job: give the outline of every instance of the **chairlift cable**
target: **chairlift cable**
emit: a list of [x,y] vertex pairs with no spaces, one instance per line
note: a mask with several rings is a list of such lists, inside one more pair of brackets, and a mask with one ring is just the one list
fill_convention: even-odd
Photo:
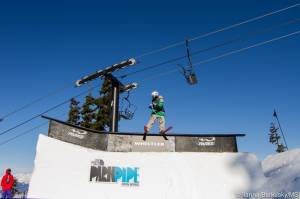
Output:
[[[69,103],[71,98],[76,98],[81,96],[91,91],[90,90],[89,88],[88,90],[86,90],[66,100],[54,106],[53,106],[46,110],[20,123],[0,133],[0,136],[4,134],[8,133],[13,130],[28,123],[33,120],[43,115],[44,115],[44,114],[56,109],[61,106],[67,103]],[[91,88],[94,89],[98,87],[100,85],[97,85],[95,86]]]
[[[190,39],[189,41],[194,41],[200,39],[202,39],[215,34],[218,33],[235,28],[248,23],[252,22],[257,21],[266,17],[274,15],[288,10],[300,6],[300,3],[298,3],[287,7],[277,10],[271,12],[255,17],[249,19],[244,21],[227,26],[210,32],[196,36]],[[184,45],[185,41],[181,41],[164,47],[147,52],[142,54],[135,57],[137,59],[150,55],[154,54],[159,53],[166,50],[182,45]]]
[[[246,35],[237,37],[238,38],[231,39],[215,45],[205,48],[197,50],[191,53],[190,52],[190,56],[194,56],[199,54],[205,52],[218,48],[237,42],[243,41],[259,35],[273,31],[275,29],[289,25],[300,22],[300,18],[296,18],[285,22],[271,26],[258,31],[256,30],[257,31],[248,32]],[[119,76],[119,78],[123,79],[132,75],[156,68],[160,66],[175,62],[183,59],[187,58],[187,55],[183,55],[185,56],[181,56],[171,59],[155,64],[147,66],[141,69]]]
[[[245,47],[235,50],[213,57],[201,61],[193,64],[194,66],[198,66],[203,64],[218,60],[219,59],[244,51],[257,47],[271,43],[279,40],[293,36],[300,33],[300,30],[293,32],[292,33],[281,36],[265,41],[261,42]],[[173,69],[162,73],[159,73],[159,75],[152,76],[148,78],[144,78],[140,81],[138,82],[143,82],[157,78],[163,76],[179,71],[177,69]]]
[[[27,134],[28,134],[37,129],[47,125],[48,124],[48,120],[47,122],[44,122],[36,126],[34,126],[34,127],[23,132],[18,134],[18,135],[15,136],[1,142],[0,141],[0,146],[4,145],[18,138],[26,135]],[[60,116],[66,114],[65,112],[62,114],[58,116]]]

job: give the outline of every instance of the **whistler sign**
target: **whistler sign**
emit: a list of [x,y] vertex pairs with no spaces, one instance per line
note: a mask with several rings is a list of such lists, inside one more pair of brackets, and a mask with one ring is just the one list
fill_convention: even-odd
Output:
[[152,147],[164,147],[165,145],[165,143],[163,142],[144,142],[146,141],[140,142],[136,141],[135,143],[134,141],[134,146],[142,146],[149,147],[147,146]]
[[132,167],[124,166],[126,167],[120,166],[106,166],[104,165],[104,161],[101,159],[95,159],[95,160],[91,162],[90,175],[90,182],[112,183],[128,186],[138,186],[139,184],[139,168],[137,167]]

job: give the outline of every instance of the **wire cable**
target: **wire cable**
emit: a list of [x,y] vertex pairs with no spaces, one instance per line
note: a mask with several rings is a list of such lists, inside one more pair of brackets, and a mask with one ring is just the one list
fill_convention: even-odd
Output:
[[[192,56],[211,50],[218,48],[237,42],[243,41],[250,38],[255,36],[273,31],[275,29],[289,25],[300,22],[300,19],[298,18],[294,19],[281,23],[280,24],[271,26],[258,31],[255,31],[247,33],[245,36],[238,37],[209,47],[195,51],[190,54]],[[122,75],[118,78],[122,78],[122,79],[135,74],[149,70],[166,64],[175,62],[188,57],[185,55],[183,56],[177,57],[172,59],[161,62],[157,64],[152,65],[142,68],[142,69],[131,72],[124,75]]]
[[28,103],[10,112],[9,112],[3,116],[1,117],[0,118],[0,122],[1,122],[5,119],[25,109],[30,107],[35,104],[59,93],[65,90],[69,87],[69,84],[64,84],[63,86],[51,92]]
[[[300,33],[300,30],[278,37],[265,41],[254,44],[246,47],[231,51],[208,59],[203,60],[199,62],[193,64],[193,66],[197,66],[223,58],[228,56],[231,55],[244,51],[257,47],[273,42],[289,37],[293,36]],[[147,81],[152,79],[170,74],[179,71],[176,69],[172,69],[174,70],[170,70],[163,73],[159,73],[159,75],[153,76],[148,78],[144,78],[140,81],[138,82],[142,82]]]
[[[206,33],[201,35],[199,35],[190,39],[189,40],[189,41],[193,41],[207,37],[217,33],[222,32],[227,30],[232,29],[245,24],[256,21],[263,18],[280,13],[296,7],[300,6],[300,2],[296,4],[292,5],[281,9],[264,14],[238,23],[215,30],[211,32]],[[175,47],[186,44],[185,43],[185,41],[181,41],[176,43],[148,52],[135,57],[137,59],[150,55],[164,51],[174,47]]]
[[1,142],[0,145],[1,146],[6,144],[18,138],[30,133],[35,130],[48,124],[48,120],[47,122],[44,122],[39,125],[36,126],[17,135],[13,137]]
[[[16,125],[0,133],[0,136],[9,132],[29,122],[45,114],[46,113],[47,113],[63,105],[70,102],[70,99],[68,99],[50,108],[45,111],[34,116]],[[89,92],[90,92],[91,89],[94,89],[101,85],[97,85],[93,87],[88,89],[89,90],[86,90],[72,97],[72,98],[76,98],[81,96]]]
[[[37,129],[42,127],[48,124],[48,121],[44,122],[36,126],[21,133],[13,137],[8,139],[1,142],[0,141],[0,146],[4,145],[18,138],[26,135]],[[60,116],[66,114],[65,111],[64,113],[59,115]]]
[[300,30],[293,32],[289,34],[288,34],[278,37],[262,42],[260,42],[256,44],[246,47],[242,48],[226,53],[223,54],[212,58],[195,63],[194,65],[200,65],[209,62],[214,61],[221,58],[234,54],[250,49],[256,47],[260,46],[276,41],[292,36],[300,33]]

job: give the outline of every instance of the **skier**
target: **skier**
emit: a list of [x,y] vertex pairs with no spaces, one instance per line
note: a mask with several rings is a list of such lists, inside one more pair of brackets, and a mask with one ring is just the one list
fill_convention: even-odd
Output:
[[144,135],[143,139],[145,140],[146,139],[146,135],[150,130],[152,128],[155,121],[158,120],[159,124],[160,134],[164,135],[165,131],[166,133],[165,124],[165,119],[164,100],[162,95],[161,97],[157,91],[153,91],[151,95],[152,95],[152,102],[149,106],[149,107],[151,110],[151,115],[148,123],[145,127],[144,125]]
[[2,198],[12,198],[12,194],[11,190],[13,186],[14,182],[14,178],[12,174],[11,173],[11,169],[8,168],[6,171],[6,173],[2,178],[1,182],[2,192]]

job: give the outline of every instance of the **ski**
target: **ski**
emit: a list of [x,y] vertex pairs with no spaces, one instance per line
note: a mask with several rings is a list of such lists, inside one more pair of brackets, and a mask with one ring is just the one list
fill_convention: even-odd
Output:
[[170,126],[169,127],[164,130],[165,131],[159,132],[163,137],[165,140],[169,140],[168,139],[166,135],[166,131],[167,132],[173,128],[174,127]]
[[[164,130],[164,131],[158,133],[162,136],[164,136],[162,137],[166,140],[168,140],[167,135],[166,137],[166,132],[167,132],[173,128],[174,127],[170,126],[169,127]],[[143,140],[146,141],[146,137],[148,132],[145,131],[143,136]],[[144,127],[144,131],[145,129],[147,127]]]

